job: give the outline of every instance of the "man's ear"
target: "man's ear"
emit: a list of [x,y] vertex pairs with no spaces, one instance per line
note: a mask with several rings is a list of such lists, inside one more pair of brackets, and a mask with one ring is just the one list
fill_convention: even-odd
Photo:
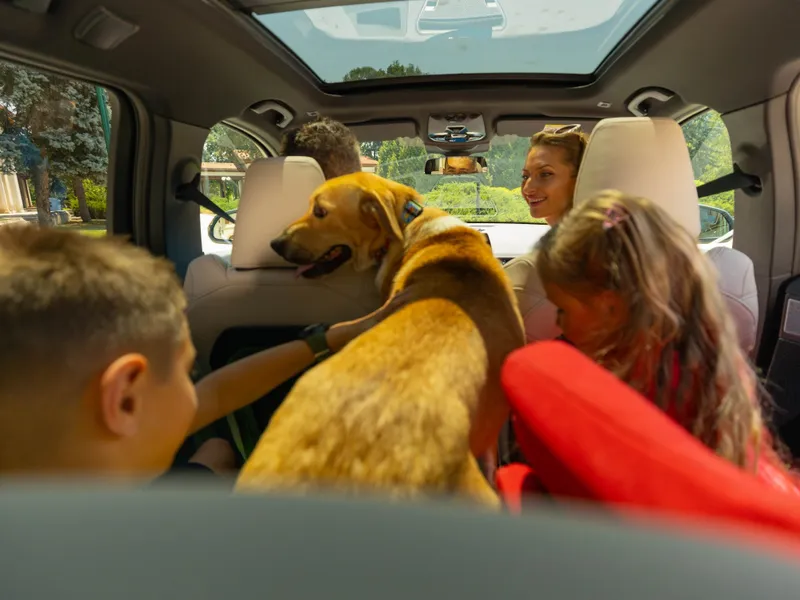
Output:
[[101,416],[104,424],[112,434],[122,437],[129,437],[137,433],[139,425],[139,420],[142,409],[144,383],[149,365],[147,358],[140,354],[134,353],[122,356],[110,364],[102,374],[100,378],[100,388]]
[[381,229],[386,233],[393,236],[399,240],[403,240],[403,234],[401,229],[397,220],[396,212],[393,205],[373,190],[365,191],[363,198],[361,198],[359,207],[362,219],[369,226],[375,229]]

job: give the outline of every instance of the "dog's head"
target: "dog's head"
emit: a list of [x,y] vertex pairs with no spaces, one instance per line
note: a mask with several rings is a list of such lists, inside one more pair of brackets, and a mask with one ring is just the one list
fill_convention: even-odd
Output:
[[374,174],[361,172],[333,178],[322,185],[311,195],[309,209],[305,215],[287,227],[282,234],[270,243],[273,250],[288,261],[301,266],[301,274],[308,278],[315,278],[332,272],[352,259],[355,270],[363,271],[379,263],[391,243],[402,243],[404,225],[400,217],[406,202],[410,200],[420,201],[419,195],[411,188],[382,178]]

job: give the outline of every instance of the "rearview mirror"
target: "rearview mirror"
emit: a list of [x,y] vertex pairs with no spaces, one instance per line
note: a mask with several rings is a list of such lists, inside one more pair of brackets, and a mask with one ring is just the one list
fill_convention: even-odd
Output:
[[720,208],[702,204],[699,206],[700,212],[701,232],[699,238],[699,243],[710,243],[733,231],[734,227],[734,217],[728,212]]
[[[208,235],[211,240],[216,243],[227,244],[232,244],[235,226],[235,224],[216,215],[211,221],[208,227]],[[237,210],[235,209],[227,212],[228,214],[235,218]]]
[[425,164],[425,174],[454,175],[479,174],[487,172],[488,168],[486,157],[453,156],[455,157],[439,157],[428,159]]

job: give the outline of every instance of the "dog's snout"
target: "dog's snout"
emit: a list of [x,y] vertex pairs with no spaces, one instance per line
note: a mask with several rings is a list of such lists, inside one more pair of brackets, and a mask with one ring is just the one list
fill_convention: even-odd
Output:
[[272,240],[270,243],[271,248],[280,256],[285,257],[285,255],[289,239],[287,235],[283,234],[282,235]]

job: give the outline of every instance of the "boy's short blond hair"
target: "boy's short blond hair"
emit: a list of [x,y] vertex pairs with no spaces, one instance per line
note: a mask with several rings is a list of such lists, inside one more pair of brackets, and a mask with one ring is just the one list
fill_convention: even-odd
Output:
[[129,352],[143,353],[159,372],[169,372],[184,335],[185,297],[171,264],[117,238],[93,238],[69,231],[14,224],[0,227],[0,397],[16,397],[40,391],[44,385],[60,397],[81,393],[92,377],[100,374],[115,359]]

